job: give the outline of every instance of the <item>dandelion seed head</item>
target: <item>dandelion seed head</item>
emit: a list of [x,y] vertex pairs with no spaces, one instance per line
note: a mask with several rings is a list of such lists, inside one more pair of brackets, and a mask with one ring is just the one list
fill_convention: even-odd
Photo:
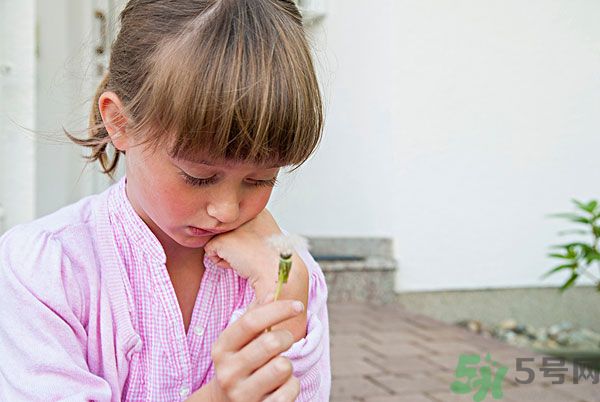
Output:
[[273,235],[267,239],[268,244],[278,252],[280,256],[290,256],[294,250],[307,249],[309,248],[307,239],[301,236],[292,234],[288,235],[280,234],[282,235]]

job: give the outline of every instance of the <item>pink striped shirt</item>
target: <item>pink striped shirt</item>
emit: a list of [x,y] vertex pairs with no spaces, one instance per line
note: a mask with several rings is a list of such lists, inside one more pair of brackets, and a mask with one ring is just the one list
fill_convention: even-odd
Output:
[[[233,271],[215,267],[208,259],[204,261],[206,268],[197,297],[187,335],[184,328],[181,313],[166,267],[166,256],[158,240],[134,211],[125,194],[125,183],[124,178],[102,194],[85,198],[48,216],[14,228],[0,238],[0,293],[2,297],[0,319],[0,401],[181,401],[207,383],[215,374],[210,355],[211,346],[226,327],[242,315],[254,296],[251,286]],[[292,360],[294,375],[301,381],[301,393],[297,401],[328,401],[330,389],[329,334],[326,300],[327,290],[321,269],[306,250],[298,250],[309,270],[309,290],[307,335],[283,354]]]

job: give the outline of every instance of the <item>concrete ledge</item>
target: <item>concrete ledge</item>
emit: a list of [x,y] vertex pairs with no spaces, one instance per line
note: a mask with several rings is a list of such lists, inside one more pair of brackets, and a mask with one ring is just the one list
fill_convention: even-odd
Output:
[[328,287],[330,302],[346,302],[351,301],[381,304],[394,301],[394,283],[397,264],[392,257],[392,239],[378,238],[310,238],[311,252],[322,268]]
[[520,322],[525,322],[534,326],[545,326],[557,323],[561,321],[568,321],[576,325],[600,331],[600,294],[592,286],[576,286],[561,294],[557,288],[542,287],[538,288],[517,288],[422,292],[404,292],[396,294],[396,301],[408,310],[412,312],[423,314],[448,323],[469,319],[476,319],[487,325],[492,325],[508,318],[512,318]]

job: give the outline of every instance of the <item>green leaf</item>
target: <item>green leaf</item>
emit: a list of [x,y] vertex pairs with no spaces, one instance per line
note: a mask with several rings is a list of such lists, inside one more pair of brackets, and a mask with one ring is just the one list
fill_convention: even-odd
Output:
[[585,257],[587,264],[591,264],[594,261],[600,261],[600,252],[599,254],[597,250],[591,249],[585,256]]
[[570,229],[572,230],[567,230],[559,231],[558,234],[559,235],[574,234],[587,235],[590,233],[586,230],[578,229]]
[[568,260],[575,260],[577,257],[577,255],[567,254],[565,255],[556,253],[552,253],[547,255],[550,257]]
[[552,248],[563,248],[568,250],[569,249],[574,249],[575,247],[586,248],[591,248],[591,245],[588,244],[583,242],[571,242],[573,243],[569,243],[560,245],[554,245],[549,247]]
[[567,260],[573,259],[570,256],[566,255],[559,254],[555,253],[548,254],[549,257],[564,259],[569,259]]
[[572,287],[579,276],[580,275],[575,272],[573,272],[568,280],[563,284],[559,290],[561,291],[559,292],[563,292],[566,290],[570,287]]
[[572,270],[577,268],[577,263],[573,263],[569,264],[564,264],[556,267],[547,272],[542,275],[542,278],[545,278],[559,271],[568,269]]
[[596,209],[598,205],[598,201],[594,200],[592,200],[586,204],[577,200],[573,199],[572,201],[582,210],[587,212],[591,214],[594,214],[595,210]]
[[591,220],[585,217],[577,215],[578,214],[568,213],[559,213],[555,214],[551,214],[547,216],[552,217],[554,217],[567,219],[575,223],[579,223],[590,224]]
[[585,211],[586,211],[587,204],[583,203],[583,202],[576,199],[572,199],[572,202],[579,208]]

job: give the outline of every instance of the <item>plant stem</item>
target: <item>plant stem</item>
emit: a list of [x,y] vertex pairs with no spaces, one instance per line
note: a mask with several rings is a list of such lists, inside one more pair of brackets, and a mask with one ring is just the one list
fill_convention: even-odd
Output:
[[281,291],[283,282],[280,278],[280,280],[278,280],[277,287],[274,296],[274,301],[277,301]]

